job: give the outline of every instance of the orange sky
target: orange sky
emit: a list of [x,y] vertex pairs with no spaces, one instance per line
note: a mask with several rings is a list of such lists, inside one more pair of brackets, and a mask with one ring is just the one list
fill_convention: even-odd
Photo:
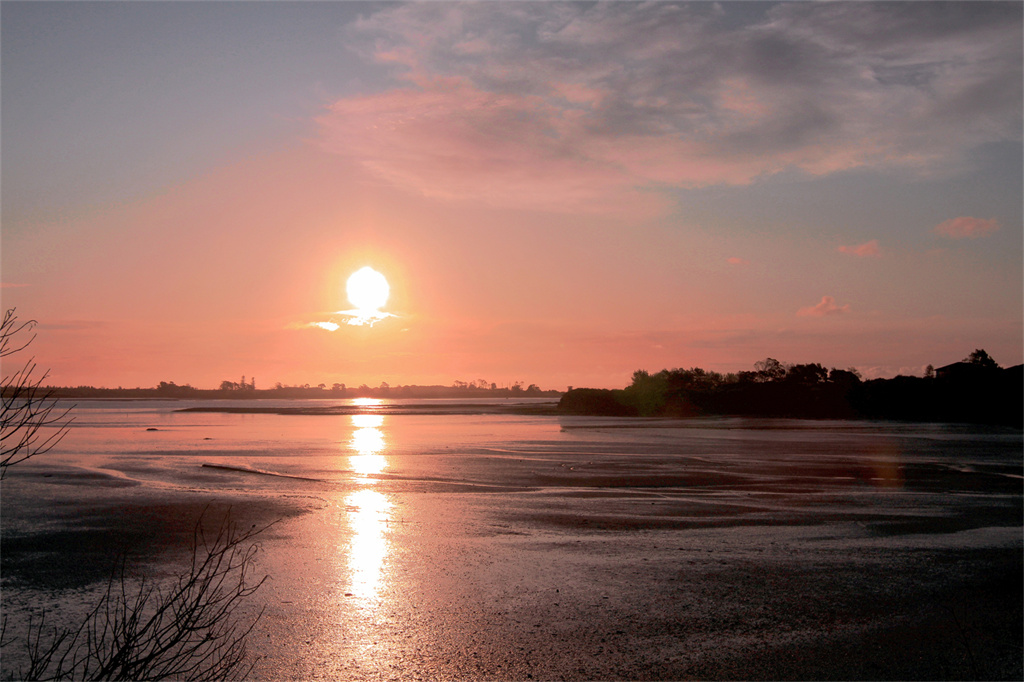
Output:
[[[3,305],[40,322],[32,352],[56,385],[153,386],[162,380],[208,388],[247,375],[261,387],[284,384],[450,384],[453,380],[538,383],[542,388],[626,385],[633,370],[699,366],[723,372],[747,369],[764,357],[860,369],[867,377],[920,372],[984,348],[1004,366],[1022,362],[1020,99],[991,95],[981,86],[1020,88],[1020,6],[978,10],[964,21],[927,23],[939,6],[923,2],[905,32],[880,37],[857,58],[841,47],[864,37],[813,7],[782,6],[760,15],[738,7],[726,22],[703,3],[663,19],[645,50],[634,45],[657,6],[509,5],[364,5],[360,8],[298,7],[72,7],[44,2],[45,8],[3,7]],[[371,327],[314,328],[309,325],[347,307],[345,279],[366,264],[385,274],[392,286],[387,319]],[[271,19],[304,54],[288,52],[295,66],[218,59]],[[224,25],[194,38],[205,61],[161,73],[183,43],[170,32],[174,24],[211,26]],[[72,94],[84,77],[107,98],[79,97],[78,122],[55,113],[60,126],[38,124],[61,93]],[[712,58],[700,77],[662,74],[697,33]],[[348,63],[314,60],[313,20],[338,12],[319,49],[347,54]],[[930,88],[882,80],[915,60],[929,62]],[[766,30],[802,49],[746,63]],[[845,7],[860,27],[892,23],[883,6]],[[46,71],[30,57],[59,38],[76,12],[81,32],[49,51]],[[251,133],[218,146],[217,126],[233,123]],[[942,49],[958,45],[967,63],[940,68]],[[136,28],[131,38],[107,34],[112,16]],[[518,52],[498,39],[516,35],[534,40]],[[306,92],[295,94],[295,73],[307,63]],[[894,110],[916,119],[910,129],[892,123]],[[234,92],[229,85],[249,74],[252,92]],[[579,53],[578,64],[545,60]],[[148,86],[118,90],[134,77]],[[155,97],[162,108],[140,117]]]

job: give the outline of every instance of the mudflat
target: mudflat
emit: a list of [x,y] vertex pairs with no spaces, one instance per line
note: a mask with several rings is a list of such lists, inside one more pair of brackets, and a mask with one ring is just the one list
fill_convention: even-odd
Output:
[[665,424],[636,429],[623,422],[563,420],[551,439],[533,438],[508,445],[397,448],[375,473],[353,465],[331,472],[307,462],[216,460],[223,468],[205,467],[194,456],[174,486],[157,476],[139,476],[141,456],[119,457],[89,469],[70,459],[28,464],[3,484],[3,596],[5,613],[44,607],[69,614],[106,580],[112,559],[126,552],[142,573],[167,576],[188,557],[184,547],[201,513],[212,524],[228,513],[241,528],[276,522],[262,534],[257,570],[271,577],[238,616],[265,611],[249,641],[259,679],[1021,679],[1024,650],[1021,477],[1018,434],[1012,432],[920,434],[874,427],[859,435],[771,422],[746,429],[685,431]]

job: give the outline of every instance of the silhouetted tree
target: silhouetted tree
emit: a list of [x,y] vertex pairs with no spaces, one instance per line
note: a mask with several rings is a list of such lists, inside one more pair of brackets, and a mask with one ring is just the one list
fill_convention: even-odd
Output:
[[561,397],[558,407],[559,412],[566,414],[579,414],[609,416],[638,416],[635,408],[624,403],[623,398],[624,390],[577,388],[568,391]]
[[640,416],[652,416],[659,413],[664,407],[667,397],[667,372],[664,371],[652,376],[645,370],[638,370],[633,373],[632,384],[624,389],[622,397],[624,402],[635,409]]
[[787,371],[785,366],[779,361],[768,356],[766,359],[755,363],[755,369],[758,381],[765,382],[780,380],[784,378]]
[[786,373],[785,380],[789,382],[804,385],[813,385],[827,381],[829,372],[823,366],[818,363],[813,363],[809,364],[799,364],[791,366]]
[[655,376],[663,376],[666,387],[665,407],[661,410],[664,414],[680,417],[693,416],[715,410],[716,396],[724,381],[723,375],[715,372],[710,372],[698,367],[687,369],[664,370]]
[[[53,390],[42,386],[48,375],[47,371],[39,375],[33,357],[29,359],[11,374],[4,374],[0,383],[2,402],[0,406],[0,481],[4,478],[9,467],[51,450],[64,436],[72,419],[69,415],[71,407],[62,408],[53,397]],[[0,358],[7,358],[27,348],[35,338],[34,334],[29,335],[36,321],[19,322],[14,308],[5,311],[0,330]]]
[[999,365],[994,361],[984,349],[977,349],[964,359],[964,362],[986,369],[998,369]]
[[191,394],[195,389],[190,384],[178,385],[173,382],[167,382],[161,381],[156,388],[156,392],[170,396],[186,396]]
[[854,369],[842,370],[833,368],[829,371],[828,380],[831,383],[849,388],[861,382],[861,378],[858,372]]
[[559,411],[572,414],[663,416],[686,417],[707,414],[721,414],[803,418],[842,418],[863,417],[933,421],[961,421],[1019,426],[1024,419],[1023,365],[1001,370],[985,352],[978,350],[963,363],[958,363],[936,380],[904,376],[865,382],[855,368],[826,370],[819,362],[787,366],[772,358],[755,363],[755,369],[727,377],[698,368],[663,370],[654,375],[645,370],[634,371],[631,384],[622,390],[570,389],[559,402]]

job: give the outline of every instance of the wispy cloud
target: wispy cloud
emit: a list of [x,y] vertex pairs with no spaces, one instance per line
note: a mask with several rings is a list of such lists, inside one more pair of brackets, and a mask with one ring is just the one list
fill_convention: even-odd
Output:
[[995,218],[989,219],[982,219],[970,217],[959,217],[942,222],[933,229],[935,233],[954,239],[975,238],[997,231],[1000,227],[999,223]]
[[377,323],[392,317],[397,317],[396,315],[375,309],[356,309],[345,311],[338,311],[336,314],[343,317],[346,324],[352,326],[373,326]]
[[821,301],[817,304],[799,309],[796,314],[797,316],[818,317],[846,313],[850,308],[849,303],[842,306],[837,305],[834,298],[826,295],[822,297]]
[[378,310],[353,309],[331,313],[331,318],[327,320],[300,323],[289,325],[289,328],[316,328],[331,332],[335,332],[341,329],[343,325],[354,326],[372,326],[386,319],[399,317],[394,314]]
[[749,261],[745,259],[738,257],[728,257],[727,261],[730,265],[739,266],[748,265]]
[[0,288],[17,288],[26,287],[30,285],[23,283],[18,283],[0,282]]
[[1021,62],[1020,6],[997,3],[976,7],[958,4],[784,3],[770,7],[704,3],[478,3],[414,3],[388,7],[353,24],[346,38],[369,59],[393,66],[402,86],[374,94],[337,100],[319,120],[325,146],[354,158],[379,177],[424,195],[550,208],[605,210],[628,199],[657,208],[650,189],[748,184],[788,168],[818,175],[859,167],[900,165],[926,172],[939,171],[977,145],[991,140],[1020,139]]
[[873,257],[880,256],[880,251],[877,238],[861,244],[852,246],[842,245],[837,248],[839,252],[851,254],[860,257]]

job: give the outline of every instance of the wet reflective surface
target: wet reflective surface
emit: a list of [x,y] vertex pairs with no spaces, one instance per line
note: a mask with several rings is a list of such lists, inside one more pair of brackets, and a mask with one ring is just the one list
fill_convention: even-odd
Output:
[[[226,504],[243,524],[280,519],[263,537],[259,568],[271,576],[251,608],[266,608],[249,646],[262,657],[253,673],[259,679],[348,679],[1009,678],[1020,677],[1022,434],[967,426],[723,419],[676,421],[540,417],[459,412],[440,415],[402,414],[368,403],[356,415],[172,413],[179,404],[133,403],[84,406],[70,436],[50,457],[25,464],[3,488],[4,612],[37,603],[61,604],[103,582],[103,570],[85,570],[110,558],[103,537],[132,538],[150,570],[164,570],[178,560],[173,541],[208,503]],[[60,557],[75,554],[62,571]]]
[[352,468],[366,487],[348,493],[344,498],[349,527],[346,554],[351,590],[349,594],[363,600],[369,608],[377,604],[379,587],[390,550],[388,537],[391,503],[386,495],[373,489],[374,476],[382,473],[388,467],[386,452],[387,444],[384,434],[384,416],[375,414],[350,415],[354,430],[349,445],[355,453],[349,457]]

